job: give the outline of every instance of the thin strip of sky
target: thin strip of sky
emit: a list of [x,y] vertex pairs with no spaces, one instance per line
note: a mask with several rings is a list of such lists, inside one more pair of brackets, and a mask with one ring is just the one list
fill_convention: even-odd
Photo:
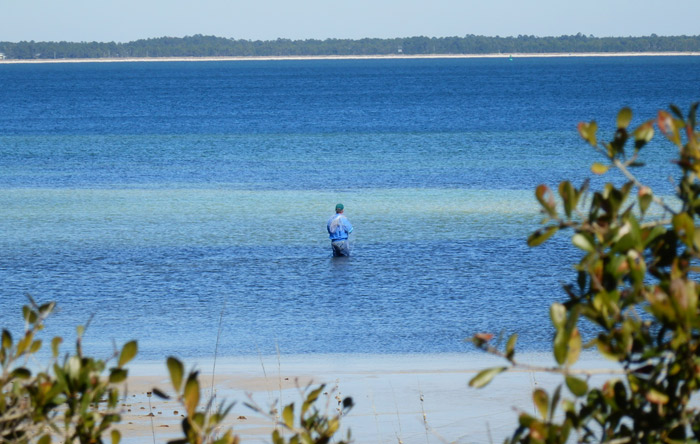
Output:
[[662,7],[658,0],[402,0],[199,0],[48,0],[0,0],[2,25],[0,29],[0,41],[110,41],[121,42],[165,36],[176,37],[199,34],[247,40],[352,38],[357,39],[368,37],[385,38],[419,36],[437,37],[469,35],[506,36],[528,35],[545,36],[571,35],[578,33],[597,36],[699,35],[700,0],[677,0]]

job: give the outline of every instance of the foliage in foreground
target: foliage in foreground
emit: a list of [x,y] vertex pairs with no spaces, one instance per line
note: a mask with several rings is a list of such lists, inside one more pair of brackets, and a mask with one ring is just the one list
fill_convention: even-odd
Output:
[[[59,349],[62,339],[56,336],[51,342],[53,361],[47,368],[33,374],[26,365],[30,358],[40,350],[43,342],[36,337],[42,329],[46,318],[54,309],[54,302],[38,306],[32,300],[32,306],[25,306],[23,312],[26,328],[23,336],[15,341],[8,330],[3,329],[0,350],[0,389],[0,443],[24,443],[37,440],[39,444],[49,444],[54,436],[67,443],[103,443],[103,436],[109,432],[111,442],[117,444],[120,440],[120,433],[111,426],[121,420],[117,407],[119,396],[117,385],[126,379],[127,371],[124,367],[137,353],[136,341],[129,342],[108,361],[99,360],[83,355],[81,344],[84,327],[79,327],[75,354],[66,356],[59,361]],[[116,361],[114,366],[106,370],[109,361]]]
[[[66,354],[61,360],[59,347],[63,340],[56,336],[51,342],[53,361],[44,369],[33,373],[27,365],[41,349],[43,343],[38,337],[46,319],[55,308],[54,302],[39,306],[32,299],[23,309],[25,331],[21,338],[15,340],[7,329],[2,330],[0,346],[0,444],[50,443],[55,439],[62,443],[99,444],[106,442],[118,444],[122,438],[116,427],[122,420],[118,406],[121,386],[127,379],[128,371],[124,366],[136,356],[138,349],[136,341],[128,342],[108,360],[100,360],[84,355],[81,344],[85,327],[79,326],[75,354]],[[170,444],[238,444],[239,438],[230,427],[226,428],[224,422],[232,407],[233,403],[225,403],[213,409],[213,397],[201,406],[201,390],[197,371],[189,371],[185,377],[185,365],[171,356],[166,362],[175,396],[182,405],[186,414],[182,422],[182,436],[171,441]],[[337,414],[332,416],[318,410],[315,404],[325,386],[321,385],[305,396],[296,426],[294,404],[287,405],[283,411],[283,421],[278,421],[271,437],[273,444],[327,444],[333,439],[340,426],[341,416],[349,411],[353,404],[351,398],[345,398]],[[169,398],[163,391],[154,388],[154,393],[160,397]],[[338,444],[350,443],[349,439]]]
[[[696,442],[700,440],[700,412],[690,405],[691,396],[698,391],[700,383],[700,313],[698,309],[700,237],[697,219],[700,214],[700,147],[696,130],[696,111],[699,105],[694,103],[686,117],[675,105],[630,132],[631,110],[622,108],[617,117],[617,129],[610,143],[598,144],[596,122],[578,124],[579,134],[607,160],[592,166],[593,173],[606,174],[611,168],[620,171],[627,181],[619,187],[607,182],[601,191],[589,192],[587,182],[577,189],[568,181],[560,182],[557,199],[554,192],[544,185],[537,187],[536,194],[544,213],[543,227],[528,237],[530,246],[539,245],[560,230],[572,230],[572,243],[582,251],[582,258],[575,267],[577,274],[576,285],[565,285],[567,300],[550,306],[550,315],[555,331],[552,349],[557,366],[546,370],[561,374],[564,380],[551,394],[541,389],[535,390],[532,397],[540,416],[520,413],[519,426],[508,442],[529,443],[564,443],[574,438],[579,442],[630,443],[657,443]],[[655,125],[678,150],[677,164],[679,171],[673,203],[657,195],[631,172],[642,165],[639,151],[654,138]],[[619,363],[621,376],[607,381],[600,387],[590,387],[590,373],[572,368],[583,348],[596,348],[604,356]],[[520,364],[515,359],[515,335],[511,336],[503,351],[490,344],[491,335],[479,334],[470,339],[477,347],[505,358],[509,365],[481,371],[469,383],[482,388],[496,375]],[[584,346],[579,329],[582,320],[593,326],[597,335]]]

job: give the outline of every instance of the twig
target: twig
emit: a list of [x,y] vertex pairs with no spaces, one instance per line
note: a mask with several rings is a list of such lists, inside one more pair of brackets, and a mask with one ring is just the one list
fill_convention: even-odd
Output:
[[420,382],[419,385],[419,398],[420,400],[422,417],[424,425],[426,436],[426,443],[430,443],[429,436],[429,427],[427,422],[427,418],[424,406],[424,396],[422,391],[420,388]]
[[397,440],[399,444],[403,444],[403,440],[402,442],[400,435],[402,434],[402,429],[401,425],[400,414],[393,385],[390,381],[389,384],[391,388],[392,394],[396,408],[397,422],[399,430],[397,434],[396,433]]
[[381,442],[381,436],[378,418],[378,413],[376,409],[376,405],[374,399],[374,394],[373,392],[371,393],[372,407],[373,411],[375,420],[375,424],[377,431],[377,436],[379,440],[380,444]]
[[155,444],[156,440],[155,439],[155,433],[153,417],[153,413],[151,405],[151,392],[147,392],[147,396],[149,405],[149,414],[152,432],[153,443]]
[[653,228],[657,226],[663,226],[668,225],[672,223],[672,219],[664,219],[660,220],[654,221],[644,223],[639,226],[643,229],[649,228]]
[[[645,186],[628,170],[626,165],[630,164],[636,157],[635,157],[625,164],[624,164],[618,159],[614,159],[613,162],[614,166],[619,169],[622,173],[640,189]],[[670,213],[675,215],[676,211],[666,204],[665,201],[654,194],[652,194],[652,200]]]
[[281,414],[283,406],[282,393],[282,385],[281,366],[280,351],[278,342],[276,341],[275,345],[276,349],[278,369],[278,375],[279,397],[279,406],[277,410],[277,419],[279,419],[279,415]]
[[508,360],[511,364],[511,369],[518,368],[530,372],[552,373],[566,375],[576,375],[591,376],[603,374],[627,374],[627,371],[619,369],[574,369],[567,367],[557,367],[537,366],[529,364],[524,364],[515,360],[514,358],[507,358],[505,354],[492,346],[487,345],[480,347],[482,350],[492,355]]
[[[211,394],[210,401],[212,401],[215,397],[214,387],[215,381],[215,376],[216,362],[218,354],[218,346],[219,346],[222,329],[222,322],[226,304],[225,300],[220,313],[217,336],[214,353],[214,354],[211,383]],[[210,410],[213,403],[210,402],[207,411],[207,415],[210,414]]]

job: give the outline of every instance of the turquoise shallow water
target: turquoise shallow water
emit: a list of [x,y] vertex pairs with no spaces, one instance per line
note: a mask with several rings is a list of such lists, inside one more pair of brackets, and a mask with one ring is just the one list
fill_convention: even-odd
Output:
[[66,189],[19,188],[5,191],[0,201],[4,209],[3,231],[18,247],[53,248],[57,243],[78,248],[82,245],[108,247],[131,246],[175,247],[185,245],[196,247],[261,246],[315,247],[326,249],[327,243],[324,220],[329,216],[328,202],[344,201],[349,214],[361,233],[359,242],[423,241],[427,242],[524,236],[537,219],[538,207],[530,192],[509,190],[419,189],[367,189],[346,193],[318,191],[276,190],[257,191],[196,189]]
[[[12,329],[20,329],[19,310],[28,292],[41,301],[57,300],[60,310],[50,321],[48,333],[72,336],[75,324],[91,321],[85,345],[96,353],[109,354],[113,343],[138,338],[144,360],[175,354],[187,357],[230,356],[283,353],[452,353],[471,349],[461,340],[477,331],[518,332],[525,350],[543,350],[549,343],[547,305],[561,297],[560,285],[574,278],[570,265],[577,255],[564,236],[533,250],[524,241],[540,220],[533,190],[540,182],[554,186],[564,177],[583,182],[595,157],[574,131],[578,120],[598,119],[608,131],[620,106],[630,106],[648,118],[669,102],[688,104],[694,99],[686,86],[699,80],[697,58],[646,57],[614,59],[431,60],[305,62],[18,65],[0,65],[0,146],[0,280],[2,284],[0,316]],[[338,201],[344,203],[355,229],[350,259],[332,260],[324,224]],[[670,193],[671,152],[662,143],[647,150],[654,167],[641,175],[660,194]],[[606,178],[593,178],[596,187]]]
[[[343,193],[312,191],[257,191],[194,189],[12,189],[3,196],[3,232],[16,240],[12,246],[17,255],[4,255],[13,270],[4,281],[12,289],[31,281],[36,294],[49,293],[64,303],[56,321],[65,334],[70,324],[95,315],[87,343],[107,348],[113,338],[145,337],[147,356],[166,350],[194,355],[212,353],[222,309],[224,313],[222,354],[273,352],[278,343],[283,350],[321,352],[330,343],[340,352],[390,350],[401,352],[407,343],[433,343],[442,334],[444,350],[455,349],[466,332],[461,318],[468,306],[491,305],[495,296],[482,293],[485,288],[506,284],[511,275],[503,275],[513,248],[529,255],[523,241],[538,212],[528,192],[503,190],[373,189]],[[344,261],[330,258],[325,229],[327,202],[344,201],[357,232],[350,238],[354,256]],[[439,315],[439,323],[425,321]],[[490,261],[481,257],[490,250]]]

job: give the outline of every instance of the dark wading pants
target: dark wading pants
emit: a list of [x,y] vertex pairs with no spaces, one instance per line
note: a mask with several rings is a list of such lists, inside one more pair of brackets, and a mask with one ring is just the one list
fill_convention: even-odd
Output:
[[334,258],[335,257],[349,256],[350,254],[348,240],[339,240],[331,242],[333,254]]

